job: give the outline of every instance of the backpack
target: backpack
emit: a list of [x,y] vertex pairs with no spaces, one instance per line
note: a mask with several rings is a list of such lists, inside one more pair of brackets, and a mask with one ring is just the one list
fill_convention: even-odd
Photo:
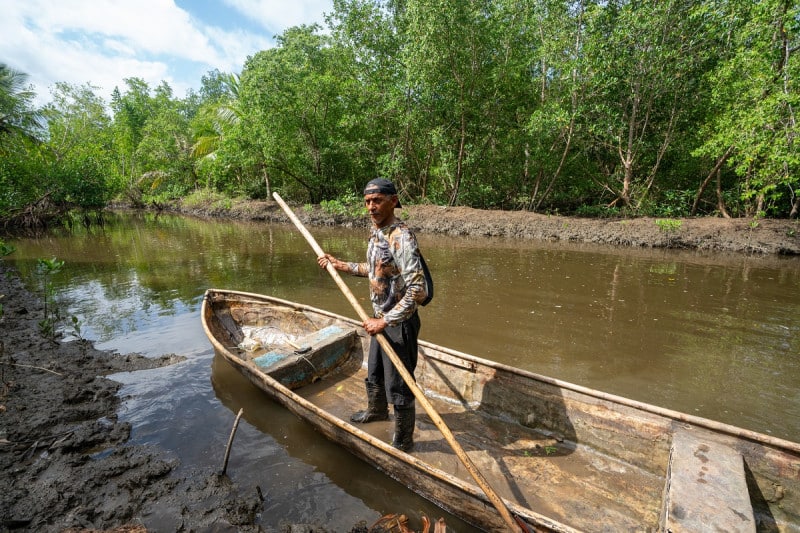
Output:
[[423,256],[419,253],[420,260],[422,268],[424,273],[426,290],[427,295],[425,299],[421,304],[422,306],[426,306],[430,303],[433,298],[434,294],[434,284],[432,276]]
[[[426,306],[432,301],[434,294],[434,283],[430,271],[424,258],[419,250],[418,251],[420,261],[423,271],[425,280],[425,284],[427,296],[420,304],[422,306]],[[382,232],[378,232],[380,238],[385,240],[385,237]]]

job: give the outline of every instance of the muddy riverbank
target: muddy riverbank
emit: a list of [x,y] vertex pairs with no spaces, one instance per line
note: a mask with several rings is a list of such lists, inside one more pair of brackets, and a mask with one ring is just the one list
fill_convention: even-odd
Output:
[[[668,248],[763,255],[800,255],[800,220],[776,219],[757,219],[691,218],[661,219],[645,217],[599,219],[555,216],[519,211],[480,210],[466,207],[444,207],[428,205],[407,205],[396,213],[420,234],[442,234],[465,237],[476,236],[583,243],[591,244],[651,248]],[[179,204],[171,209],[194,216],[217,217],[275,222],[289,222],[286,216],[275,201],[242,201],[217,209],[213,204],[185,207]],[[293,206],[299,219],[310,226],[322,225],[367,226],[367,218],[331,213],[316,206]]]
[[213,526],[216,531],[258,531],[255,518],[262,505],[258,493],[240,494],[236,484],[212,471],[196,471],[182,478],[173,474],[178,463],[168,450],[129,445],[130,425],[117,419],[120,384],[106,377],[110,374],[164,366],[180,360],[177,356],[167,355],[154,359],[135,354],[121,354],[98,350],[88,341],[60,342],[42,335],[38,324],[43,314],[41,299],[24,288],[14,270],[0,262],[0,332],[0,468],[0,531],[50,532],[119,529],[126,531],[145,531],[142,524],[155,517],[171,531],[206,531]]

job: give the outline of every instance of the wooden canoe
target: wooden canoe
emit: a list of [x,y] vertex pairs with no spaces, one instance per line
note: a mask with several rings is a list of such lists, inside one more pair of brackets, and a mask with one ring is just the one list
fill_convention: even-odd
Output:
[[[795,531],[800,531],[800,445],[733,426],[653,406],[528,372],[421,341],[416,380],[469,456],[512,513],[536,531]],[[406,454],[389,445],[393,421],[356,425],[349,422],[349,414],[365,407],[364,375],[369,338],[357,321],[312,307],[262,295],[209,288],[202,303],[202,324],[216,352],[267,394],[330,439],[454,515],[487,531],[503,531],[505,524],[425,413],[418,408],[414,450]],[[251,342],[253,331],[268,331],[265,342]]]

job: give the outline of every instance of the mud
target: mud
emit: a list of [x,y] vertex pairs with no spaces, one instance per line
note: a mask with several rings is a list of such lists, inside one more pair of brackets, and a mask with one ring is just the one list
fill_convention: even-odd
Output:
[[254,524],[261,502],[257,494],[241,495],[230,480],[212,471],[198,471],[182,478],[173,474],[178,462],[166,450],[128,444],[131,427],[117,418],[120,384],[106,377],[112,373],[152,368],[178,362],[178,356],[168,355],[155,359],[135,354],[121,354],[96,350],[89,341],[79,340],[64,343],[41,335],[38,323],[43,311],[39,298],[25,290],[16,273],[0,261],[0,303],[3,308],[0,324],[0,531],[26,531],[47,532],[99,530],[144,531],[142,516],[156,516],[173,531],[208,530],[213,524],[216,531],[258,531]]
[[[167,355],[157,359],[96,350],[88,340],[61,342],[41,335],[38,322],[42,314],[42,302],[24,288],[14,271],[0,261],[0,488],[0,531],[82,531],[93,530],[144,531],[143,522],[156,518],[172,531],[260,531],[256,518],[263,504],[259,493],[244,493],[229,479],[211,470],[197,470],[181,476],[176,474],[177,460],[166,450],[128,444],[131,427],[117,418],[120,384],[106,377],[112,373],[157,367],[177,362],[177,356]],[[688,219],[662,224],[653,219],[601,220],[430,206],[408,206],[400,215],[419,232],[567,241],[625,246],[681,248],[754,254],[800,255],[800,226],[796,220]],[[196,216],[217,216],[287,222],[275,202],[248,203],[220,213],[211,208],[181,210]],[[308,225],[366,226],[365,220],[298,207],[297,214]],[[324,531],[324,526],[287,524],[285,530]],[[352,531],[365,530],[358,523]]]
[[[481,210],[464,207],[447,208],[429,205],[407,205],[396,213],[420,234],[442,234],[458,236],[478,236],[651,248],[669,248],[739,253],[755,255],[800,255],[800,220],[752,218],[727,219],[715,217],[660,219],[646,217],[597,219],[557,216],[518,211]],[[219,210],[212,206],[172,207],[177,211],[195,216],[218,217],[288,223],[288,219],[275,201],[259,202],[245,201]],[[327,212],[318,206],[299,206],[294,206],[295,213],[304,224],[355,227],[367,226],[368,220],[364,217],[355,217]]]

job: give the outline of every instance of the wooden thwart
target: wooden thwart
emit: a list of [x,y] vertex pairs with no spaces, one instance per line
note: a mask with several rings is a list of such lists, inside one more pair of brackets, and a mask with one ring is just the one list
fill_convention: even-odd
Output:
[[723,531],[731,533],[756,532],[756,524],[745,477],[743,457],[731,447],[701,437],[686,431],[679,430],[673,435],[663,514],[663,531],[672,533],[704,531]]
[[[271,376],[292,390],[313,382],[333,370],[343,359],[343,355],[347,353],[356,341],[357,334],[355,328],[341,328],[337,326],[328,326],[285,345],[277,347],[263,354],[259,354],[253,358],[253,362]],[[304,364],[297,363],[302,360]]]

